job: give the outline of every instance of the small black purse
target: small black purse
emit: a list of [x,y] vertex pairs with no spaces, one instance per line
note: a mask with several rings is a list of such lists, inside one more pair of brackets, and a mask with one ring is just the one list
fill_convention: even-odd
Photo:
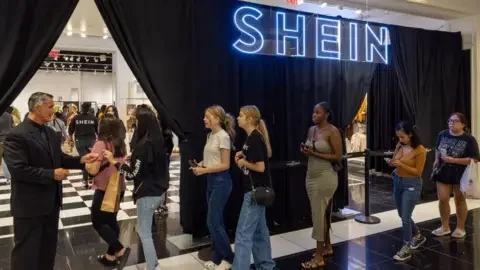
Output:
[[275,199],[275,193],[272,187],[272,181],[271,179],[270,172],[268,172],[270,181],[269,182],[270,186],[266,187],[264,186],[254,187],[253,181],[250,174],[249,175],[250,180],[252,188],[252,203],[253,203],[257,205],[262,205],[267,207],[271,207],[274,203]]
[[[250,181],[252,188],[252,203],[256,204],[257,205],[262,205],[267,207],[271,207],[274,203],[275,199],[275,192],[273,188],[272,180],[269,168],[269,165],[268,167],[269,186],[260,186],[255,188],[254,185],[250,171],[249,174]],[[264,143],[265,148],[264,149],[265,156],[267,156],[267,147],[265,142],[262,136],[262,140]],[[268,156],[266,162],[268,162]],[[264,169],[267,170],[267,168]]]

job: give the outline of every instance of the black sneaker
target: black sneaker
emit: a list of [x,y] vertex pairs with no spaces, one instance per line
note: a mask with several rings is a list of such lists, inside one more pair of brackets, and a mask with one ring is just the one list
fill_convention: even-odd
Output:
[[426,242],[427,238],[420,234],[416,234],[418,235],[414,236],[410,244],[410,249],[415,250],[417,249]]
[[393,257],[394,259],[394,260],[402,262],[405,261],[409,260],[411,257],[411,251],[408,245],[404,245],[401,250]]

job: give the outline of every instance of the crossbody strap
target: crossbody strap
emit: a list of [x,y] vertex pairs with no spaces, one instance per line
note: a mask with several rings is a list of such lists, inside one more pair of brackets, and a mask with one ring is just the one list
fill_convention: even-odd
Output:
[[[266,159],[267,160],[263,162],[270,164],[269,163],[268,154],[268,152],[265,140],[264,139],[262,135],[261,138],[264,144],[264,152]],[[270,171],[270,166],[269,166],[268,167],[268,171],[265,163],[265,171],[266,170],[267,170],[269,181],[269,187],[273,187],[272,179]],[[249,170],[249,178],[251,183],[252,189],[253,190],[255,189],[254,186],[253,180],[251,176],[251,170]],[[248,142],[248,137],[247,140]]]

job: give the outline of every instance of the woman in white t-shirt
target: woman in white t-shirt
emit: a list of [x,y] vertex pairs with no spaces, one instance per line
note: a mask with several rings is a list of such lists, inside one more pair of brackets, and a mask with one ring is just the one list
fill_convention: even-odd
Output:
[[230,163],[230,153],[234,136],[234,118],[226,113],[222,107],[215,105],[206,109],[204,119],[205,127],[211,130],[208,135],[206,144],[204,148],[203,159],[196,168],[191,168],[196,176],[206,174],[207,178],[207,199],[208,205],[207,224],[212,238],[214,249],[214,255],[212,260],[205,263],[205,268],[210,269],[219,269],[223,270],[231,269],[234,255],[231,248],[229,238],[226,232],[223,219],[224,209],[232,190],[232,180],[229,173]]

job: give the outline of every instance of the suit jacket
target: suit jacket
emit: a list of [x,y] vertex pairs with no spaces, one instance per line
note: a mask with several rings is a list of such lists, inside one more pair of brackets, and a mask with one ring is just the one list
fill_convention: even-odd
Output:
[[72,157],[65,154],[61,151],[61,146],[54,130],[47,127],[44,128],[46,136],[48,137],[48,143],[42,136],[39,125],[27,118],[26,120],[13,129],[6,137],[4,149],[4,159],[9,169],[11,176],[11,212],[13,217],[36,217],[51,214],[55,208],[61,207],[63,195],[62,192],[62,182],[54,180],[54,170],[58,168],[73,169],[80,169],[84,166],[80,163],[80,157]]

